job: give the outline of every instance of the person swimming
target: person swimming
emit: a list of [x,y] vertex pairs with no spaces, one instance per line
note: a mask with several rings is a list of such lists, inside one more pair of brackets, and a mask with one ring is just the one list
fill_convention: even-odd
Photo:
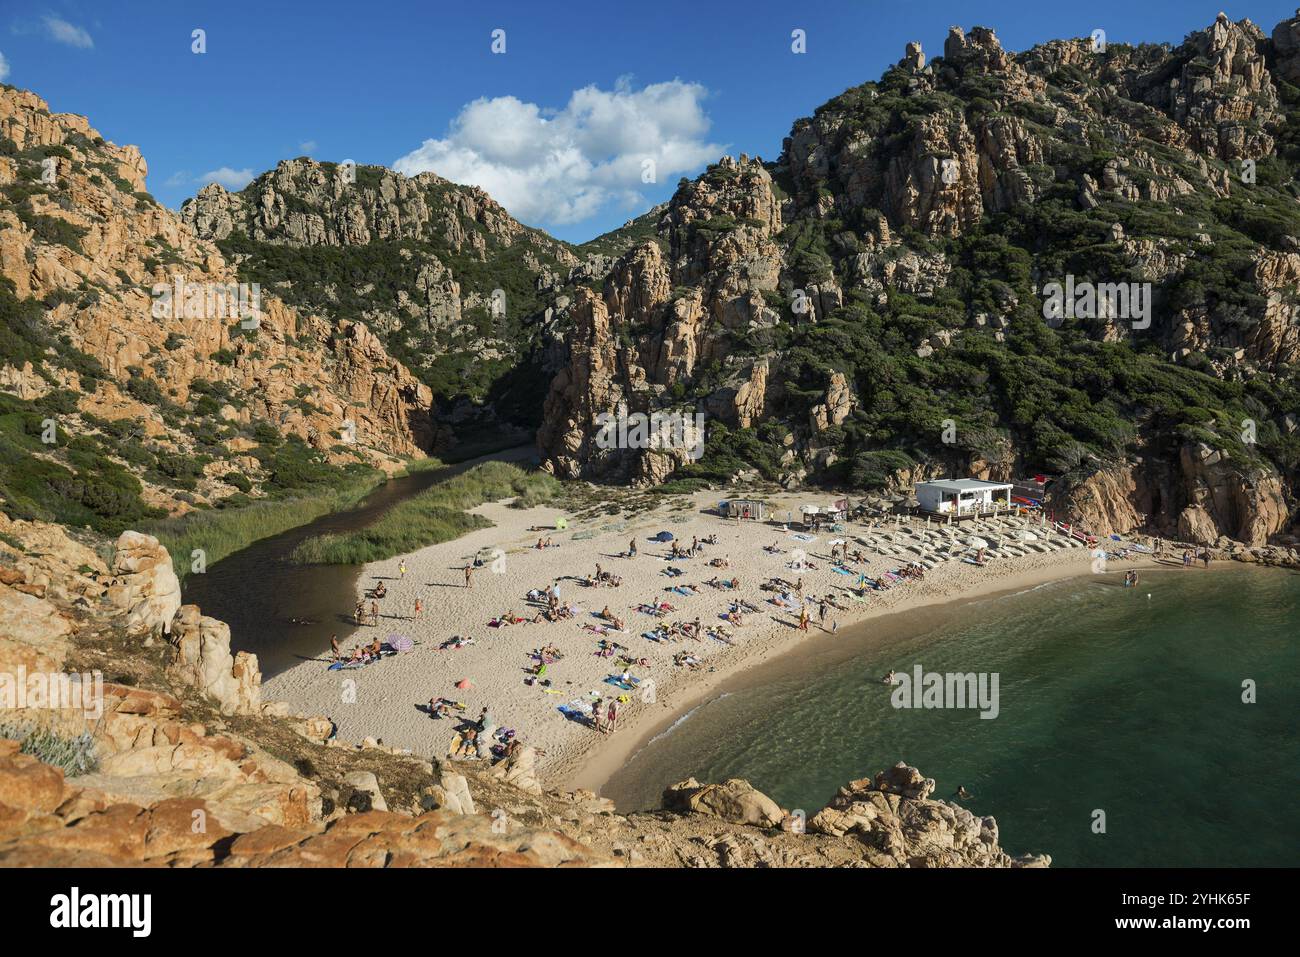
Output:
[[964,788],[964,784],[959,786],[955,793],[955,796],[961,799],[969,799],[972,797],[971,793]]
[[896,682],[896,673],[894,670],[890,670],[881,680],[885,685],[894,685]]

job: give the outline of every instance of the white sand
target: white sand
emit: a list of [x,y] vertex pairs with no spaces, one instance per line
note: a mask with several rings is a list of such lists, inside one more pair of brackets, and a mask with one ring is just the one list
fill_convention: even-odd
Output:
[[[300,664],[265,682],[264,697],[286,701],[295,712],[327,715],[337,724],[339,740],[357,742],[369,736],[422,755],[444,755],[454,733],[454,721],[432,719],[418,707],[439,695],[465,702],[469,718],[487,704],[497,725],[516,729],[524,743],[546,750],[539,763],[547,783],[598,787],[648,732],[695,703],[724,677],[809,641],[834,641],[828,630],[835,620],[841,629],[876,615],[1093,572],[1090,551],[1082,547],[1020,557],[1000,557],[981,567],[954,560],[940,563],[921,580],[901,583],[886,592],[869,591],[866,604],[847,597],[856,579],[831,571],[829,540],[843,537],[872,557],[861,569],[872,577],[907,560],[873,554],[853,539],[875,533],[864,523],[850,522],[846,534],[819,533],[814,544],[801,543],[775,525],[729,521],[700,511],[719,499],[717,491],[694,495],[694,512],[657,511],[626,520],[625,530],[600,531],[590,540],[573,541],[572,534],[618,521],[608,515],[558,532],[529,532],[530,526],[550,526],[563,513],[547,506],[522,511],[494,503],[474,509],[496,525],[406,556],[407,575],[399,580],[397,559],[367,566],[358,587],[368,589],[382,577],[387,587],[378,628],[361,628],[358,639],[407,634],[419,643],[414,650],[353,670],[328,671],[325,656]],[[595,692],[605,699],[628,693],[604,682],[619,669],[615,659],[595,655],[599,635],[583,629],[605,605],[625,621],[629,634],[609,636],[652,664],[631,673],[654,681],[655,701],[645,702],[638,690],[620,708],[617,734],[604,735],[563,716],[556,707]],[[677,609],[662,620],[716,624],[734,594],[702,585],[714,577],[741,579],[738,595],[763,610],[732,631],[734,647],[710,639],[655,642],[641,636],[658,622],[632,609],[637,603],[667,600]],[[578,580],[560,582],[562,601],[582,609],[574,620],[488,628],[488,620],[509,611],[530,619],[537,609],[526,602],[525,593],[569,576],[588,577],[597,565],[623,578],[622,587],[584,587]],[[831,595],[850,611],[827,610],[827,633],[818,628],[815,604],[808,633],[797,631],[797,616],[768,604],[761,583],[773,576],[803,582],[805,597]],[[670,562],[687,573],[676,579],[663,575],[669,548],[647,540],[663,528],[688,547],[693,536],[718,535],[719,545],[705,547],[703,556]],[[546,670],[556,695],[524,684],[532,651],[550,643],[565,655]],[[475,569],[473,588],[464,587],[463,567],[480,550],[503,549],[504,570]],[[804,501],[830,501],[826,495],[768,496],[780,518]],[[689,649],[706,663],[697,671],[672,666],[673,654]],[[799,571],[787,568],[794,548],[802,548],[816,568]],[[460,650],[437,650],[451,635],[471,635],[477,643]],[[680,582],[703,586],[700,595],[685,597],[664,590]],[[634,561],[619,557],[634,536],[640,554]],[[560,547],[540,551],[530,546],[548,534]],[[359,595],[339,595],[339,609],[349,613]],[[710,567],[707,560],[721,556],[731,560],[729,569]],[[416,596],[425,604],[422,620],[412,619]],[[762,549],[775,541],[786,551],[778,556]],[[892,532],[893,520],[881,519],[876,529]],[[454,688],[462,677],[472,682],[468,691]],[[1114,575],[1144,563],[1124,562]],[[986,532],[962,530],[961,539]]]

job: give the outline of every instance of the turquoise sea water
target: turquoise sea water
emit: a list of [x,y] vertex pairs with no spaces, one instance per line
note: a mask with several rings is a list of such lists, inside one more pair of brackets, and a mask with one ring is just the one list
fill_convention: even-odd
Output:
[[[783,658],[733,683],[639,752],[601,791],[625,810],[657,806],[663,786],[691,775],[705,782],[743,776],[783,806],[815,812],[844,784],[904,759],[937,781],[936,797],[950,798],[961,784],[974,796],[963,803],[976,813],[995,815],[1009,852],[1049,852],[1056,866],[1275,866],[1300,864],[1300,818],[1296,798],[1300,775],[1300,574],[1284,571],[1230,567],[1146,572],[1138,589],[1122,589],[1116,576],[1088,577],[874,625]],[[880,676],[891,669],[910,672],[917,663],[928,672],[997,672],[1000,715],[981,720],[976,710],[895,709]],[[1244,680],[1256,682],[1257,703],[1242,703]],[[1097,810],[1105,812],[1105,834],[1093,833]]]

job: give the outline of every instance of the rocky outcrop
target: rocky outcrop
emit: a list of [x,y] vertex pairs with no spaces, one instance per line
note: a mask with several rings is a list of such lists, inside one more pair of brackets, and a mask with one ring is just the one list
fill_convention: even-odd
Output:
[[217,702],[222,714],[257,714],[261,705],[261,678],[256,655],[242,651],[232,654],[230,630],[224,622],[202,615],[197,605],[186,605],[179,608],[169,630],[174,648],[173,658],[168,667],[169,676]]
[[125,626],[132,635],[155,634],[171,634],[172,619],[181,605],[180,583],[166,549],[154,537],[131,531],[122,532],[116,543],[112,571],[113,579],[108,588],[108,599],[125,612]]
[[670,810],[707,814],[732,823],[772,827],[777,827],[785,820],[786,814],[776,803],[742,779],[732,779],[718,785],[713,784],[703,785],[691,778],[670,787],[664,793],[664,807]]
[[[381,167],[340,165],[303,158],[283,161],[235,194],[211,183],[183,205],[181,216],[200,235],[263,265],[262,275],[281,277],[280,292],[300,310],[347,320],[359,315],[384,346],[412,358],[414,375],[438,387],[436,418],[449,429],[469,432],[500,417],[519,417],[533,422],[542,397],[486,388],[494,377],[477,375],[449,376],[439,362],[448,353],[470,355],[505,372],[510,365],[546,367],[545,344],[561,300],[571,296],[573,286],[603,275],[600,259],[584,261],[566,244],[519,223],[480,188],[455,184],[428,171],[411,177]],[[318,274],[282,269],[296,249],[331,249],[325,261],[341,265]],[[384,281],[352,286],[346,276],[369,273],[377,259],[384,263]],[[533,389],[531,376],[519,376],[520,390]]]
[[869,779],[855,781],[840,789],[829,805],[808,820],[809,831],[837,836],[852,835],[896,866],[921,867],[1049,867],[1050,857],[1039,854],[1014,859],[998,846],[999,831],[993,817],[978,817],[957,804],[929,799],[935,785],[933,780],[924,778],[916,769],[901,763]]
[[[0,208],[0,272],[19,298],[43,301],[42,331],[61,344],[38,362],[0,369],[0,389],[31,399],[46,394],[51,383],[75,395],[76,410],[60,418],[60,427],[110,448],[121,443],[118,434],[105,434],[102,423],[134,423],[138,435],[161,455],[191,458],[204,454],[216,459],[186,495],[140,466],[140,456],[121,456],[122,464],[143,479],[145,499],[176,512],[232,493],[222,476],[237,471],[256,483],[267,476],[260,461],[246,455],[255,423],[270,423],[282,435],[294,434],[337,463],[366,459],[391,470],[397,457],[421,456],[432,440],[431,392],[361,326],[334,322],[289,308],[268,288],[259,288],[260,310],[255,322],[237,311],[239,275],[217,248],[144,192],[146,167],[137,149],[106,143],[83,117],[54,113],[31,92],[0,89],[0,131],[19,151],[45,149],[57,165],[55,182],[42,184],[39,153],[4,158],[26,181],[19,199]],[[179,284],[182,291],[173,310],[158,295]],[[215,438],[198,427],[201,420],[215,431]],[[202,400],[220,394],[212,409]],[[256,304],[250,287],[244,301]]]

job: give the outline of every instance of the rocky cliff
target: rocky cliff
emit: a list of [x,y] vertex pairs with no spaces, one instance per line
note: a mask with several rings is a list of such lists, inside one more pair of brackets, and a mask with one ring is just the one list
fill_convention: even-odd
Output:
[[[239,265],[240,276],[261,282],[297,307],[339,320],[363,322],[434,391],[446,443],[457,430],[467,434],[488,424],[535,424],[546,383],[555,370],[547,362],[547,344],[562,338],[564,327],[556,322],[555,302],[563,290],[601,266],[589,267],[569,245],[519,223],[481,189],[454,184],[428,172],[410,178],[385,168],[322,163],[305,158],[285,161],[235,194],[211,183],[183,206],[181,216],[199,236],[213,241]],[[360,273],[369,279],[363,286],[353,280]]]
[[[293,435],[325,463],[391,466],[400,458],[421,456],[432,442],[431,393],[361,322],[335,321],[289,307],[269,288],[239,290],[235,269],[214,244],[198,237],[181,218],[155,203],[145,189],[146,164],[137,149],[107,143],[82,116],[51,113],[44,101],[30,93],[3,86],[0,92],[0,284],[5,333],[0,349],[0,398],[13,397],[3,409],[34,423],[54,420],[59,438],[22,449],[49,463],[53,483],[86,484],[110,469],[136,476],[144,504],[165,514],[251,490],[275,469],[253,454],[261,425],[279,439]],[[21,480],[0,474],[8,499],[30,498],[29,509],[58,494],[39,487],[25,495]],[[96,455],[109,464],[90,469],[77,456]],[[79,493],[91,513],[103,504]],[[128,495],[130,482],[123,478],[117,491]],[[7,448],[5,459],[12,462],[20,450]]]
[[[1220,17],[1176,47],[1058,40],[1018,54],[1004,50],[992,29],[951,29],[940,56],[928,60],[919,41],[879,80],[848,90],[794,124],[776,161],[725,157],[697,180],[683,183],[665,209],[626,235],[636,243],[612,264],[601,291],[574,298],[568,361],[552,382],[538,439],[550,469],[563,476],[656,483],[672,477],[722,479],[749,465],[788,485],[812,480],[859,488],[899,485],[920,476],[1048,473],[1060,476],[1054,503],[1106,532],[1140,526],[1210,544],[1225,536],[1254,544],[1295,533],[1295,490],[1300,451],[1294,416],[1300,341],[1294,273],[1300,242],[1294,138],[1300,125],[1300,17],[1278,25],[1270,38],[1250,22]],[[705,457],[697,463],[674,449],[602,448],[596,418],[620,411],[704,413],[709,422]],[[1090,290],[1058,315],[1049,306],[1052,284]]]
[[230,651],[229,629],[182,601],[168,552],[149,537],[126,531],[115,544],[110,564],[101,560],[93,540],[47,524],[0,520],[0,674],[18,679],[31,673],[78,673],[93,698],[77,699],[80,708],[53,709],[50,698],[7,703],[0,729],[0,866],[406,867],[411,866],[770,866],[987,867],[1047,866],[1047,856],[1012,857],[1000,847],[996,821],[931,797],[935,783],[904,764],[843,788],[828,807],[810,816],[782,809],[742,780],[704,786],[690,779],[667,789],[664,811],[623,815],[589,792],[555,793],[538,780],[531,748],[491,767],[412,755],[371,742],[351,746],[335,740],[328,717],[289,715],[284,705],[262,701],[256,657]]

